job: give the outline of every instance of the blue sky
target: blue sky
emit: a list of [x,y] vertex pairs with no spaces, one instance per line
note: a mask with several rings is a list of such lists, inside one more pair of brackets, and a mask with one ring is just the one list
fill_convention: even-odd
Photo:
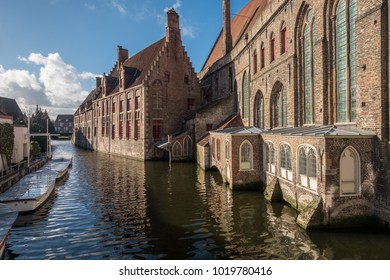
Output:
[[[2,4],[0,12],[0,96],[16,99],[21,109],[26,112],[36,104],[47,110],[52,118],[61,113],[72,113],[94,87],[95,81],[94,76],[109,72],[115,63],[117,54],[117,44],[129,50],[130,56],[165,36],[166,17],[165,10],[174,7],[179,14],[183,42],[197,72],[200,70],[212,46],[222,27],[222,0],[32,0],[5,0]],[[231,0],[231,14],[237,13],[250,0]]]

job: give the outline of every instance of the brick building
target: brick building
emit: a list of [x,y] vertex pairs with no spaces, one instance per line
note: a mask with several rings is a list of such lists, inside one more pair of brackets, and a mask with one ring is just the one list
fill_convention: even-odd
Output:
[[[390,221],[389,156],[389,5],[387,0],[342,0],[312,1],[282,0],[278,1],[262,0],[251,0],[234,18],[230,18],[230,0],[223,0],[223,27],[199,75],[204,102],[212,105],[197,114],[198,149],[210,145],[210,149],[201,155],[210,155],[209,161],[203,157],[198,157],[199,164],[207,167],[207,161],[219,170],[225,181],[238,188],[248,182],[264,188],[266,197],[271,200],[283,199],[300,211],[298,222],[304,228],[353,224],[380,219],[387,227]],[[243,127],[229,128],[219,131],[218,125],[234,113],[238,113],[242,119]],[[205,139],[206,130],[212,130]],[[210,114],[217,109],[218,114]]]
[[55,132],[57,133],[66,134],[72,134],[73,132],[74,116],[71,114],[59,114],[56,118],[56,119],[54,123]]
[[179,15],[172,9],[167,12],[167,21],[166,36],[128,59],[128,51],[118,45],[118,59],[111,72],[97,79],[96,87],[79,107],[75,114],[75,128],[74,141],[76,145],[87,148],[144,160],[165,157],[168,152],[178,159],[193,158],[194,150],[194,130],[190,120],[194,118],[194,113],[200,102],[200,92],[198,79],[182,43],[179,25]]

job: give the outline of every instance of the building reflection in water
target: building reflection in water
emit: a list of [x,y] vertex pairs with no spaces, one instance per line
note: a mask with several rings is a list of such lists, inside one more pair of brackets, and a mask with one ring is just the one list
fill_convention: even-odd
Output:
[[296,225],[296,212],[289,207],[283,204],[272,204],[264,200],[261,193],[241,192],[232,192],[230,188],[217,179],[218,175],[211,172],[205,172],[199,167],[197,171],[198,177],[198,190],[200,195],[204,195],[206,198],[207,205],[213,219],[218,226],[225,243],[224,255],[229,258],[246,259],[322,259],[320,252],[316,246],[310,239],[306,232]]
[[10,259],[200,259],[389,259],[390,237],[381,233],[304,231],[295,224],[296,212],[284,204],[265,202],[262,192],[231,191],[228,185],[224,184],[218,172],[205,172],[192,163],[174,163],[170,166],[165,162],[144,162],[131,160],[106,154],[77,150],[69,144],[59,143],[58,149],[62,148],[74,154],[73,165],[66,180],[56,187],[55,194],[46,205],[34,214],[21,216],[17,221],[8,239],[7,247]]

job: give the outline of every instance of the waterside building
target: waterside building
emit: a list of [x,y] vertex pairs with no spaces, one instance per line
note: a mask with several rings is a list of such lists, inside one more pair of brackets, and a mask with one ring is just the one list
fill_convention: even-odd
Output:
[[179,25],[179,15],[172,9],[167,12],[167,21],[166,36],[128,59],[128,50],[118,46],[118,59],[111,72],[97,79],[96,87],[79,107],[74,116],[75,131],[73,140],[77,146],[143,160],[155,159],[168,157],[168,151],[173,151],[173,158],[178,160],[193,159],[195,141],[194,136],[194,126],[184,120],[193,120],[195,110],[200,104],[200,92],[198,79],[182,43]]

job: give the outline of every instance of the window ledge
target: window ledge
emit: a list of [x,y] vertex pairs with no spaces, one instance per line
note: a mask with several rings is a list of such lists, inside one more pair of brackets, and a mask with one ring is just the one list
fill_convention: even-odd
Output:
[[290,179],[280,176],[278,176],[278,179],[291,183],[293,183],[293,180],[288,180]]
[[318,195],[318,190],[314,190],[307,187],[305,187],[299,184],[297,184],[295,185],[301,189],[303,189],[313,194]]
[[255,171],[255,169],[239,169],[239,172],[250,172]]
[[357,197],[361,196],[361,193],[357,193],[353,194],[340,194],[340,197]]

